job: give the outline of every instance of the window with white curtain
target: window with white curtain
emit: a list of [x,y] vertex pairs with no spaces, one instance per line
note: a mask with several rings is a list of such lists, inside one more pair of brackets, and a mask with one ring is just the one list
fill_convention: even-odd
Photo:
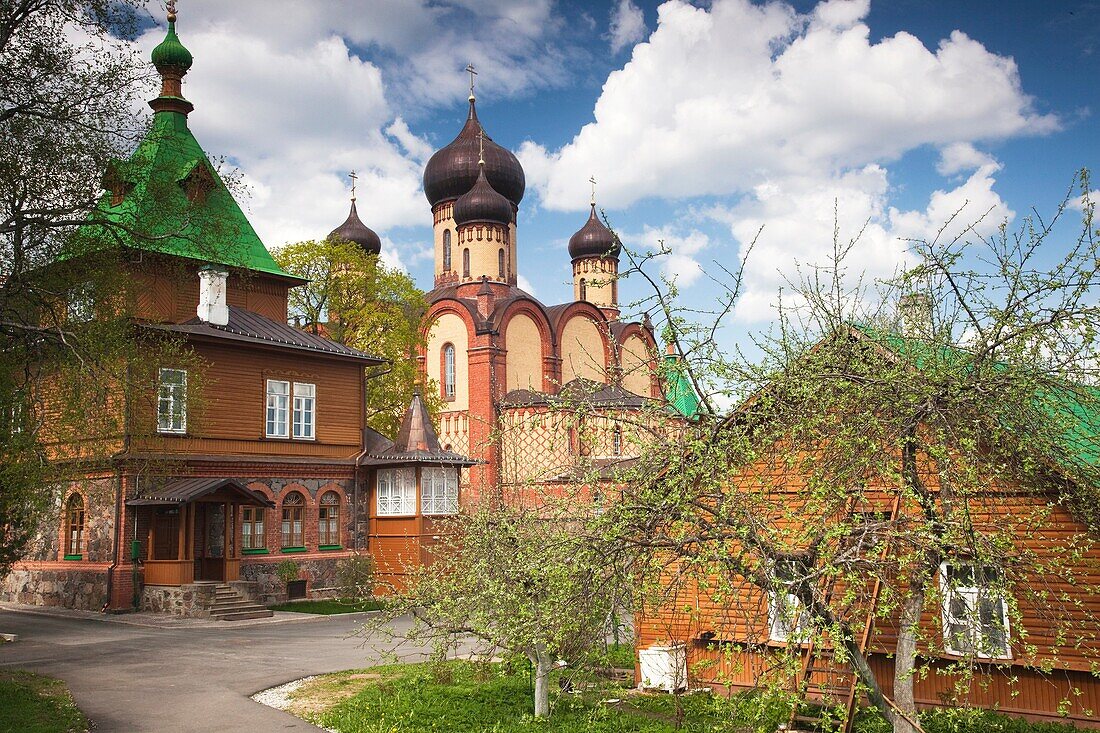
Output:
[[939,571],[943,601],[943,623],[945,647],[949,653],[986,658],[1001,659],[1012,658],[1009,643],[1009,619],[1004,579],[1000,569],[994,566],[969,563],[944,563]]
[[428,467],[421,470],[421,504],[423,514],[432,514],[436,515],[453,514],[458,513],[458,500],[457,469],[453,467]]
[[376,490],[377,502],[376,507],[378,516],[415,515],[416,511],[416,495],[415,468],[394,468],[392,469],[379,469],[377,473]]
[[186,417],[186,398],[187,376],[186,370],[166,368],[161,368],[159,372],[158,398],[157,402],[158,432],[179,434],[186,433],[187,426]]

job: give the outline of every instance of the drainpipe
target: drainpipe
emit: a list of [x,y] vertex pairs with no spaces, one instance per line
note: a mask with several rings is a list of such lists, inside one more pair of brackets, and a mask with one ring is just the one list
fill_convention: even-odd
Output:
[[[113,587],[113,573],[119,564],[123,534],[123,523],[121,518],[122,508],[122,475],[116,466],[115,485],[114,535],[115,533],[113,560],[108,567],[107,572],[106,593],[107,597],[104,605],[101,609],[101,613],[106,612],[111,602]],[[121,451],[117,452],[111,456],[111,463],[117,466],[117,462],[129,454],[131,420],[130,401],[132,385],[132,365],[127,361],[123,408],[124,412],[123,433],[123,446]]]

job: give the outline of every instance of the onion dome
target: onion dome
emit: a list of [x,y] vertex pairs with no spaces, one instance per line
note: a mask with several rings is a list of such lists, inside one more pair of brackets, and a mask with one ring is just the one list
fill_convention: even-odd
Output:
[[609,228],[604,225],[597,215],[595,203],[592,203],[590,216],[584,226],[569,239],[568,249],[571,259],[575,260],[587,257],[611,257],[616,259],[620,256],[621,245]]
[[192,55],[181,42],[175,33],[175,14],[170,11],[167,35],[161,43],[152,50],[151,59],[155,67],[162,75],[167,72],[182,76],[191,68],[193,61]]
[[[435,152],[428,162],[424,172],[423,185],[426,197],[433,207],[440,202],[460,197],[473,187],[479,175],[478,134],[483,131],[477,116],[474,98],[471,94],[468,119],[457,137],[448,145]],[[518,207],[525,191],[525,177],[521,164],[512,152],[494,142],[485,134],[484,160],[486,177],[493,188]]]
[[336,238],[348,241],[356,244],[369,254],[379,255],[381,248],[381,242],[379,236],[359,219],[354,198],[351,203],[350,213],[345,221],[328,235],[330,239]]
[[457,226],[475,222],[495,223],[506,226],[511,223],[513,212],[512,203],[489,183],[485,171],[486,166],[482,165],[475,183],[468,191],[458,198],[453,207],[453,216]]

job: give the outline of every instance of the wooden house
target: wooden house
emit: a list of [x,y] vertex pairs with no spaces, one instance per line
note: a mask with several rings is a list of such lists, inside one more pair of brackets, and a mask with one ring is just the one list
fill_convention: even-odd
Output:
[[[901,621],[896,558],[910,551],[902,528],[920,526],[927,508],[898,486],[900,471],[860,476],[859,488],[836,489],[812,483],[813,465],[829,460],[831,446],[823,443],[815,453],[794,456],[782,422],[746,459],[689,508],[675,508],[684,563],[669,559],[662,591],[636,619],[641,685],[673,689],[705,685],[735,691],[778,685],[809,702],[838,705],[847,726],[854,706],[869,704],[848,661],[836,648],[846,644],[864,655],[888,703],[894,699],[894,666]],[[1012,482],[1023,472],[1011,467],[974,478],[975,492],[944,494],[947,480],[927,453],[914,452],[911,467],[935,506],[950,502],[975,544],[944,552],[919,622],[914,693],[918,709],[969,705],[1042,720],[1064,719],[1088,727],[1100,727],[1100,679],[1096,676],[1100,649],[1100,544],[1096,542],[1095,487],[1083,503],[1059,463],[1029,467],[1045,484]],[[1043,396],[1062,416],[1057,427],[1067,459],[1096,464],[1100,418],[1076,397],[1089,387]],[[846,348],[871,350],[885,363],[914,342],[910,339],[853,327],[842,339]],[[729,430],[770,420],[776,393],[749,399],[726,424]],[[746,537],[777,537],[785,553],[753,555]],[[791,412],[814,409],[823,392],[804,383]],[[812,730],[819,722],[803,706],[789,719],[790,730]],[[985,537],[997,537],[981,555],[967,551]],[[879,465],[901,465],[902,458],[885,449]],[[722,571],[723,557],[739,556],[738,570]],[[806,592],[821,602],[813,616],[805,608]],[[827,435],[823,422],[811,422],[806,434]],[[851,426],[854,433],[873,434],[867,421]],[[677,541],[671,533],[653,540],[674,548]],[[711,541],[715,550],[709,554],[698,549]],[[750,440],[756,433],[748,428],[738,434]],[[1010,446],[998,456],[1021,455]],[[835,569],[842,563],[853,570],[846,575]],[[822,544],[808,550],[809,538]]]
[[[283,271],[266,249],[187,126],[192,104],[182,97],[181,81],[193,59],[176,35],[171,15],[167,37],[151,55],[163,82],[150,130],[129,159],[113,164],[104,177],[105,194],[95,218],[118,225],[88,224],[81,233],[86,240],[121,252],[119,260],[127,275],[129,307],[140,335],[175,341],[180,361],[132,365],[149,379],[114,386],[107,409],[120,411],[117,434],[106,436],[108,460],[98,462],[62,489],[28,557],[2,582],[2,597],[19,602],[100,610],[144,609],[190,615],[252,611],[238,595],[268,601],[287,592],[276,568],[290,560],[311,594],[334,587],[339,561],[365,550],[365,532],[359,532],[355,516],[367,517],[360,467],[365,451],[365,367],[382,363],[379,358],[287,325],[288,291],[304,281]],[[52,446],[56,460],[80,461],[80,452],[61,444]],[[108,294],[81,292],[79,297],[105,301]]]

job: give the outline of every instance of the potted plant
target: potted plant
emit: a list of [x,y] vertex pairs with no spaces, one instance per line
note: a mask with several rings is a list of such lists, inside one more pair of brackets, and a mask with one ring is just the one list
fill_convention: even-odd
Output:
[[279,563],[276,568],[276,576],[286,584],[287,599],[292,600],[306,597],[306,580],[298,578],[300,572],[298,563],[288,559]]

